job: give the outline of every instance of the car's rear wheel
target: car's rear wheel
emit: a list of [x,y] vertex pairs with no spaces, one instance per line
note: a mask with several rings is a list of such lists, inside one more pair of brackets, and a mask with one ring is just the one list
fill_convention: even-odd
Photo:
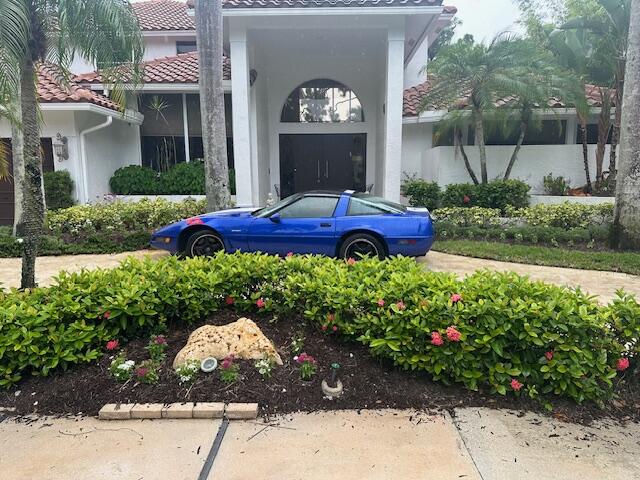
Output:
[[216,252],[225,250],[224,244],[222,238],[216,233],[210,230],[201,230],[194,233],[188,238],[185,249],[185,255],[193,257],[200,256],[210,256],[215,254]]
[[386,256],[384,245],[375,237],[371,235],[363,233],[357,233],[346,238],[343,242],[340,249],[339,257],[345,259],[354,258],[352,259],[358,260],[363,257],[377,257],[383,260]]

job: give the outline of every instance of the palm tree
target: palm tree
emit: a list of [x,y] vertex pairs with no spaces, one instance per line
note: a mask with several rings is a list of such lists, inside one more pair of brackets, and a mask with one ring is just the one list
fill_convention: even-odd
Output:
[[[636,88],[625,89],[622,105],[619,170],[616,192],[616,206],[614,222],[614,245],[618,248],[640,250],[640,213],[639,209],[640,201],[640,89]],[[640,85],[640,0],[632,0],[630,12],[630,24],[625,77],[628,84],[635,86]]]
[[36,85],[36,75],[39,63],[50,62],[58,66],[63,75],[68,76],[67,69],[77,52],[100,69],[106,83],[113,84],[112,98],[117,102],[124,104],[124,91],[117,87],[123,77],[137,78],[136,72],[143,53],[143,44],[137,19],[128,1],[124,0],[1,0],[0,5],[0,85],[0,93],[18,92],[20,101],[19,127],[23,138],[24,180],[18,188],[22,187],[23,224],[22,289],[35,287],[35,263],[44,221],[44,206],[40,141],[40,123]]
[[530,78],[531,68],[528,53],[531,47],[527,42],[509,35],[499,35],[488,44],[475,42],[465,39],[443,49],[429,67],[431,88],[429,94],[424,98],[421,106],[423,110],[433,104],[453,111],[469,106],[469,116],[475,131],[475,143],[479,148],[481,183],[488,183],[487,160],[485,138],[485,127],[496,108],[496,100],[505,97],[525,98],[531,90]]
[[205,183],[208,211],[214,211],[226,208],[230,205],[229,179],[227,157],[225,123],[224,95],[222,87],[223,71],[223,37],[222,4],[221,0],[195,0],[195,10],[200,74],[199,79],[203,145],[205,170]]

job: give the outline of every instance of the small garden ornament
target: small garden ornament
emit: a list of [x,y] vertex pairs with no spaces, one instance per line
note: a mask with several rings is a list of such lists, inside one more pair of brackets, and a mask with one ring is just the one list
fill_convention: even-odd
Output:
[[329,381],[323,380],[321,386],[323,394],[329,399],[333,399],[339,397],[343,392],[343,385],[338,376],[338,370],[340,369],[340,365],[337,363],[332,363],[331,368],[331,377]]

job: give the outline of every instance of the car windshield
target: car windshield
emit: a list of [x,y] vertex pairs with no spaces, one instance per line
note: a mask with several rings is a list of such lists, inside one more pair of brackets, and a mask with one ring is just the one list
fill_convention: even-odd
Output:
[[364,193],[355,193],[351,197],[357,199],[364,204],[374,207],[388,213],[392,213],[395,214],[399,213],[403,213],[407,211],[406,207],[400,204],[387,200],[383,198]]
[[288,205],[301,198],[302,194],[295,194],[283,199],[271,206],[269,206],[256,210],[251,213],[252,216],[261,218],[268,217],[275,212],[279,211],[279,210]]

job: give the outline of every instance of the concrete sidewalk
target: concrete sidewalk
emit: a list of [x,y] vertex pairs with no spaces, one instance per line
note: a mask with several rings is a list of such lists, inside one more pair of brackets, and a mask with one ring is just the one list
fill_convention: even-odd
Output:
[[[452,479],[479,480],[573,480],[630,480],[640,478],[640,427],[637,423],[624,426],[601,423],[588,427],[564,423],[532,414],[520,415],[516,412],[474,408],[456,410],[454,420],[446,413],[427,414],[410,411],[343,411],[281,416],[266,424],[262,421],[230,423],[208,479],[303,480],[329,479],[334,480],[427,480]],[[209,420],[152,420],[117,422],[99,422],[92,418],[53,419],[41,418],[29,422],[6,419],[0,422],[0,477],[7,480],[48,479],[83,480],[198,479],[221,422]]]

